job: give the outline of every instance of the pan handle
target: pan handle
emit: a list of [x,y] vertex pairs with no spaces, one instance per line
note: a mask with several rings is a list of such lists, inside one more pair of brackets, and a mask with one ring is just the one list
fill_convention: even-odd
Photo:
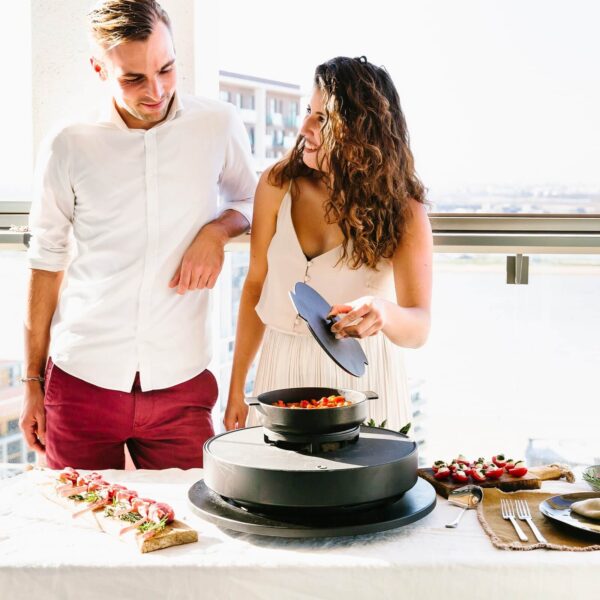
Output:
[[366,397],[367,400],[374,400],[379,398],[378,394],[376,392],[370,391],[365,391],[363,392],[362,392]]
[[260,402],[258,398],[256,397],[245,397],[244,402],[249,406],[253,406],[260,407]]

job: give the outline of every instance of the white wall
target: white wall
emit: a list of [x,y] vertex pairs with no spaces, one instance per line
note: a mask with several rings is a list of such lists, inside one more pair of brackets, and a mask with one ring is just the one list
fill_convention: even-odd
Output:
[[[61,123],[66,122],[107,100],[104,86],[98,81],[89,64],[90,54],[87,35],[86,15],[95,2],[87,0],[31,0],[32,62],[33,145],[35,150],[48,131]],[[218,97],[218,74],[216,10],[208,0],[162,0],[161,4],[170,15],[173,25],[179,76],[179,90],[183,93],[193,93]]]

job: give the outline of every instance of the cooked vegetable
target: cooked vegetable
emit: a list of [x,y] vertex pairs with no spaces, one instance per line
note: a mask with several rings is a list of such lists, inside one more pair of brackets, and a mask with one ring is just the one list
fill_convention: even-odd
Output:
[[300,408],[305,409],[313,409],[334,408],[346,406],[353,404],[342,396],[337,396],[333,395],[328,397],[323,397],[319,399],[302,400],[298,402],[285,402],[282,400],[278,400],[272,405],[282,408],[291,408],[296,409]]

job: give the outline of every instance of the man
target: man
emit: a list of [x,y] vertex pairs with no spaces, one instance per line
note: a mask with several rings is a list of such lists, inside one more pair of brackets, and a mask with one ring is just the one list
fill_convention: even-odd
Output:
[[[213,434],[210,412],[217,399],[217,381],[206,368],[211,358],[208,316],[210,292],[222,267],[225,242],[248,229],[255,181],[246,131],[231,105],[177,94],[175,54],[168,15],[155,0],[104,0],[89,15],[95,48],[90,66],[111,89],[112,99],[106,115],[95,121],[69,125],[52,138],[38,166],[38,183],[29,221],[33,236],[29,254],[31,274],[25,332],[26,355],[25,398],[20,424],[29,447],[45,454],[50,468],[69,466],[92,469],[123,468],[125,444],[137,468],[201,467],[203,442]],[[218,206],[219,191],[226,202]]]

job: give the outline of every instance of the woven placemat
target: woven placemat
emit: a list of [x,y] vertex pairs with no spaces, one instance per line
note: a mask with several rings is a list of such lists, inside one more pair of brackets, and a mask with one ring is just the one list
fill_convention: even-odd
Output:
[[[484,499],[477,509],[478,518],[483,528],[495,547],[507,550],[522,550],[546,549],[568,551],[589,551],[600,550],[600,536],[552,521],[540,513],[539,504],[543,501],[557,494],[553,493],[530,491],[522,491],[506,493],[494,488],[484,490]],[[519,524],[529,539],[529,542],[520,542],[510,521],[502,519],[500,505],[500,499],[521,499],[527,501],[534,523],[549,543],[538,543],[527,523],[518,519]]]

